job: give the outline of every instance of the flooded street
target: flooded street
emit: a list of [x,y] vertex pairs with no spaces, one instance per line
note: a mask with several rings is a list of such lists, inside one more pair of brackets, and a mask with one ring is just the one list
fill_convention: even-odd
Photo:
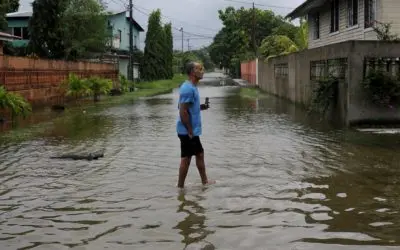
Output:
[[[172,249],[279,249],[292,250],[315,249],[398,249],[400,245],[400,134],[377,134],[332,128],[314,118],[308,117],[304,111],[274,97],[255,100],[242,98],[237,95],[238,88],[230,86],[222,87],[200,87],[201,98],[210,97],[210,109],[203,112],[203,143],[209,178],[218,181],[215,185],[202,188],[196,166],[192,164],[187,178],[185,191],[181,192],[176,188],[180,158],[179,140],[174,132],[177,113],[177,92],[138,101],[133,104],[99,108],[83,113],[77,113],[56,121],[39,135],[16,143],[0,138],[0,249]],[[75,161],[50,158],[67,152],[96,151],[104,148],[105,157],[94,161]]]

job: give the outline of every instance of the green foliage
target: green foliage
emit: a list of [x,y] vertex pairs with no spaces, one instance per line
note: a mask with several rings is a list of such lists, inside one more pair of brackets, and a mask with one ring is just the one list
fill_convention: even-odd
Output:
[[336,102],[338,98],[338,86],[339,80],[334,77],[327,77],[329,78],[319,80],[316,82],[317,84],[316,88],[314,89],[310,107],[309,108],[309,112],[313,111],[318,112],[322,114],[325,114]]
[[64,58],[65,51],[65,47],[62,40],[63,35],[62,18],[64,12],[68,5],[68,0],[52,1],[54,0],[35,0],[32,4],[32,8],[33,14],[29,21],[29,27],[30,39],[28,47],[30,52],[42,57],[56,59]]
[[128,80],[124,75],[120,74],[119,76],[119,80],[121,87],[121,91],[124,92],[129,92],[130,89],[133,89],[134,85],[134,83]]
[[165,39],[165,60],[166,60],[165,64],[166,70],[166,75],[165,79],[172,79],[174,75],[173,68],[173,41],[172,28],[171,23],[164,25]]
[[368,97],[373,104],[380,106],[388,106],[396,104],[399,104],[400,98],[400,80],[399,76],[393,76],[384,71],[380,69],[375,70],[371,70],[367,75],[363,81],[362,84],[366,92]]
[[63,14],[61,21],[63,33],[61,38],[65,49],[65,58],[74,60],[87,57],[88,53],[105,51],[106,46],[109,36],[107,25],[107,16],[103,7],[99,4],[97,0],[68,0],[69,2]]
[[186,79],[186,75],[173,75],[175,76],[171,79],[159,80],[155,81],[143,82],[137,83],[136,86],[139,90],[143,91],[144,90],[172,90],[172,89],[177,87]]
[[9,1],[8,2],[8,8],[7,12],[9,13],[13,12],[17,12],[19,9],[20,3],[19,5],[19,0],[1,0],[5,2]]
[[189,62],[191,61],[195,61],[203,64],[203,61],[192,51],[186,51],[183,53],[179,51],[176,51],[174,54],[173,60],[174,70],[175,73],[180,73],[185,74],[184,69],[184,65]]
[[99,96],[103,94],[106,95],[110,92],[113,86],[112,81],[108,79],[106,79],[100,78],[96,76],[92,76],[92,77],[83,80],[85,85],[87,86],[94,98],[94,100],[95,102],[99,100]]
[[11,112],[13,120],[18,116],[21,116],[26,117],[32,111],[31,106],[25,99],[25,98],[18,94],[9,92],[2,86],[0,86],[0,109],[3,109]]
[[[254,44],[258,52],[264,39],[269,36],[283,36],[288,37],[290,41],[295,41],[300,28],[295,26],[288,22],[282,17],[268,10],[251,9],[227,7],[225,10],[219,10],[219,17],[223,24],[223,28],[218,32],[209,48],[211,58],[215,65],[229,69],[232,75],[238,75],[238,61],[254,59],[256,55],[254,49]],[[253,29],[253,14],[255,17],[255,29]],[[252,42],[253,30],[254,30],[255,43]],[[277,54],[275,51],[271,54]]]
[[304,50],[308,48],[308,44],[309,32],[308,22],[301,18],[300,21],[300,26],[297,32],[293,41],[295,42],[299,50]]
[[68,78],[63,83],[61,87],[62,89],[66,90],[66,95],[75,97],[77,99],[93,95],[95,102],[99,100],[99,96],[102,94],[108,94],[111,90],[113,86],[112,81],[108,79],[104,79],[96,76],[94,76],[87,78],[80,78],[74,74],[70,73]]
[[66,94],[67,96],[71,96],[77,99],[83,97],[91,95],[91,92],[89,87],[84,80],[80,79],[76,74],[71,73],[67,79],[62,83],[61,88],[62,88],[66,90]]
[[7,13],[14,12],[18,11],[19,7],[19,0],[1,0],[0,3],[0,31],[6,31],[8,26],[7,24],[6,15]]
[[31,37],[28,47],[30,52],[42,57],[54,59],[76,59],[84,57],[90,52],[100,52],[105,49],[106,39],[108,38],[106,16],[103,7],[99,4],[97,0],[61,0],[57,1],[49,0],[35,0],[32,4],[33,13],[29,23],[29,30]]
[[[161,13],[159,9],[158,9],[150,14],[148,21],[148,30],[146,34],[145,46],[144,53],[143,61],[140,70],[141,78],[148,81],[163,79],[168,77],[167,61],[170,59],[166,53],[170,46],[167,40],[167,36],[164,29],[161,25]],[[165,28],[168,29],[168,26]]]
[[260,52],[262,56],[266,58],[270,56],[275,56],[294,52],[298,51],[298,49],[296,45],[289,37],[280,35],[274,35],[266,37],[263,41],[260,48]]
[[375,25],[373,25],[373,28],[377,35],[378,40],[385,41],[400,41],[400,39],[397,34],[392,34],[391,31],[391,23],[384,23],[376,21],[375,20]]
[[206,71],[210,70],[214,70],[215,66],[211,59],[209,51],[209,49],[210,48],[204,47],[197,50],[193,50],[189,52],[199,59],[197,60],[201,62],[202,62],[203,65]]

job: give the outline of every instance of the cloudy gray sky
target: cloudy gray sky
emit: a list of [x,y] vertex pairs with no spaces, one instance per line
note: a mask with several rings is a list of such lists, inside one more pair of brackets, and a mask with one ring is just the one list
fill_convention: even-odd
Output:
[[[183,30],[191,34],[184,34],[184,50],[187,50],[188,44],[187,38],[189,38],[189,45],[191,49],[196,49],[209,44],[212,42],[212,38],[222,26],[218,16],[217,10],[230,6],[238,8],[242,6],[248,8],[252,7],[251,0],[133,0],[135,7],[133,14],[135,19],[146,31],[147,27],[148,13],[159,7],[163,16],[163,23],[172,21],[174,40],[174,48],[181,49],[181,33],[177,30],[183,26]],[[305,0],[284,0],[280,1],[272,0],[256,0],[257,8],[273,10],[277,14],[285,15],[300,4]],[[125,9],[129,0],[106,0],[110,10],[121,11]],[[31,10],[31,4],[32,0],[20,0],[20,11],[25,10]],[[142,50],[144,47],[145,32],[142,32],[140,38],[141,42],[140,46]]]

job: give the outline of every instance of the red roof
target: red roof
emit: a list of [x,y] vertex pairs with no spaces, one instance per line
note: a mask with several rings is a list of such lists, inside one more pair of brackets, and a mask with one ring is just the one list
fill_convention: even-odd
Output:
[[10,41],[11,40],[17,39],[21,39],[21,37],[15,36],[7,33],[1,32],[0,33],[0,40]]

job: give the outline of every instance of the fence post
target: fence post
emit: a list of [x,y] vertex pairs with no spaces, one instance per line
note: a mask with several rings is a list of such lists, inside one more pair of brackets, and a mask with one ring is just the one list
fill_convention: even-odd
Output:
[[255,63],[256,61],[255,65],[256,63],[255,67],[256,79],[256,86],[259,86],[259,69],[258,64],[259,66],[258,62],[259,64],[258,58],[254,59],[256,60]]

